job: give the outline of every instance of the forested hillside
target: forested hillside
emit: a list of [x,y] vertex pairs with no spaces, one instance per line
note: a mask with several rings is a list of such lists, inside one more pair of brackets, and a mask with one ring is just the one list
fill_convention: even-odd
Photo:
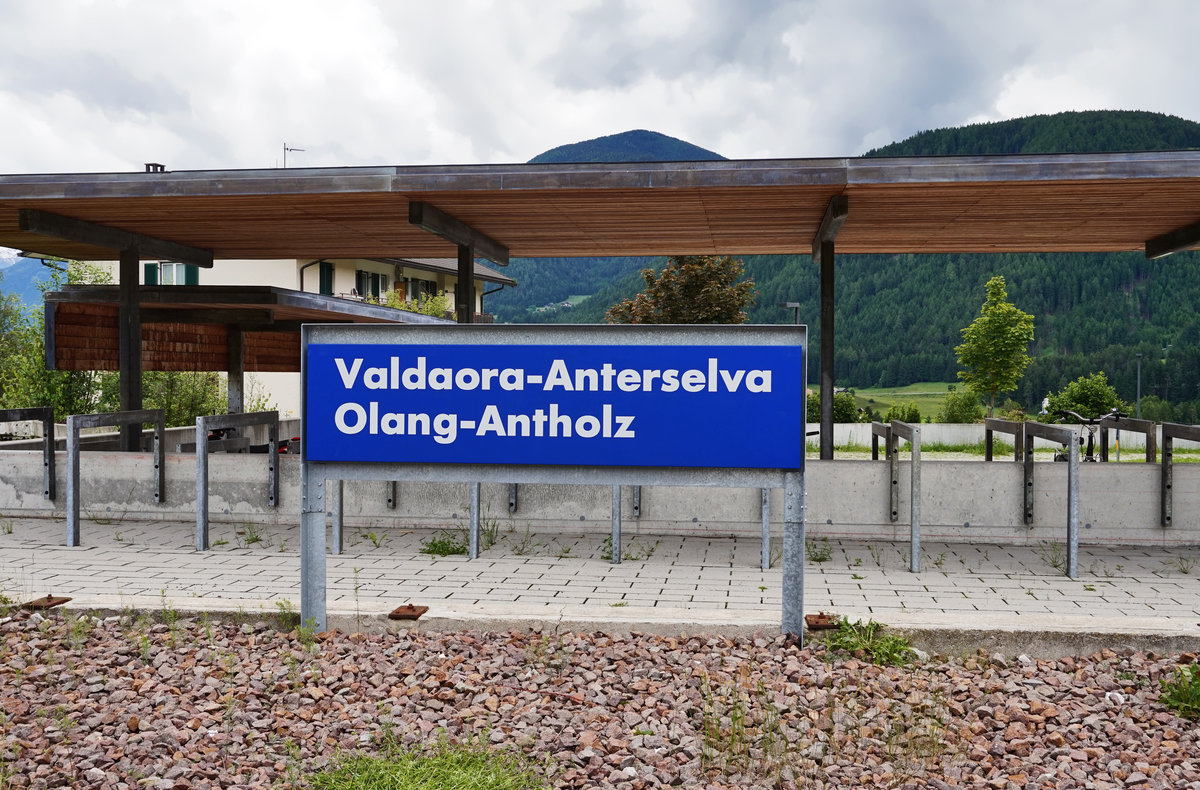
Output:
[[[1188,252],[1149,262],[1141,254],[843,255],[838,257],[836,379],[839,386],[897,386],[919,381],[953,381],[958,370],[953,348],[984,300],[986,279],[997,274],[1005,276],[1011,301],[1035,316],[1034,359],[1015,398],[1034,409],[1044,395],[1079,376],[1104,370],[1126,400],[1135,399],[1137,353],[1143,353],[1142,394],[1168,399],[1179,407],[1167,417],[1192,422],[1200,420],[1200,252]],[[1200,124],[1156,113],[1107,111],[1063,113],[925,132],[868,153],[873,156],[956,155],[1179,149],[1200,147]],[[490,297],[489,307],[507,321],[599,322],[610,305],[641,290],[638,268],[662,265],[658,260],[629,258],[515,262],[508,270],[520,283],[513,292]],[[810,347],[818,348],[818,271],[809,256],[744,256],[748,274],[758,284],[758,304],[749,314],[752,323],[790,322],[793,312],[777,307],[783,301],[801,302],[800,319],[810,326]],[[575,307],[535,312],[528,309],[582,294],[592,294]],[[813,353],[810,371],[820,362]]]

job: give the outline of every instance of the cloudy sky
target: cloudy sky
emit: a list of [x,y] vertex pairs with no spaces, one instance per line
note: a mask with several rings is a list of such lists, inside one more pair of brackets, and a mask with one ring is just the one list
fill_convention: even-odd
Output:
[[926,129],[1073,109],[1143,109],[1200,120],[1200,91],[1194,90],[1193,37],[1200,24],[1200,4],[1192,0],[677,0],[285,0],[0,0],[0,173],[138,170],[149,160],[177,169],[279,167],[287,144],[289,166],[518,162],[561,144],[637,128],[657,130],[734,158],[854,155]]

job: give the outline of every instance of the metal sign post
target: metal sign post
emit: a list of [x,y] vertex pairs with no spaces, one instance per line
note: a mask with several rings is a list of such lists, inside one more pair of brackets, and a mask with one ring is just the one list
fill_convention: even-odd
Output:
[[302,421],[301,618],[321,631],[325,628],[325,480],[364,480],[487,483],[716,486],[786,489],[784,630],[799,635],[803,621],[803,466],[805,443],[805,326],[619,326],[533,327],[494,325],[456,326],[306,325],[302,331]]

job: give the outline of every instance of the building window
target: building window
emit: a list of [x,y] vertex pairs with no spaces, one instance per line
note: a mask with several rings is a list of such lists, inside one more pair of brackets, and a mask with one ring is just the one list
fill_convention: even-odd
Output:
[[355,288],[358,296],[365,298],[372,297],[377,301],[381,301],[381,295],[386,292],[389,286],[389,275],[363,270],[355,270]]
[[144,279],[146,285],[199,285],[198,271],[199,267],[195,265],[171,262],[144,263]]

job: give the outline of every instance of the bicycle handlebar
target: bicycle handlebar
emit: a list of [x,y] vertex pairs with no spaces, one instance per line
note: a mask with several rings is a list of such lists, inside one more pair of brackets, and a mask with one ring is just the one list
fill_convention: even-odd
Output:
[[1099,417],[1090,418],[1086,418],[1074,411],[1070,410],[1059,410],[1054,413],[1060,420],[1072,417],[1079,421],[1080,424],[1089,425],[1097,425],[1106,420],[1111,420],[1118,421],[1123,418],[1128,418],[1128,414],[1121,412],[1115,407],[1106,414]]

